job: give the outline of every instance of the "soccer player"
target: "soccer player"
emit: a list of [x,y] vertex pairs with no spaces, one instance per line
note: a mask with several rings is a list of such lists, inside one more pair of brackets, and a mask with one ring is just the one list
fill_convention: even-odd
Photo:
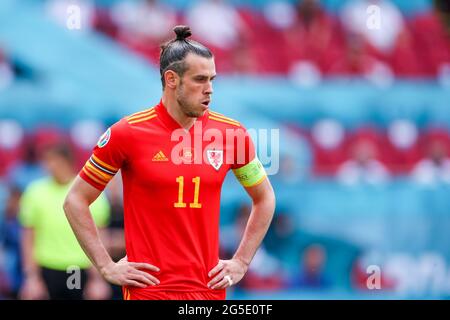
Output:
[[[274,213],[275,199],[273,190],[263,167],[256,156],[250,136],[240,122],[209,110],[213,90],[212,82],[216,75],[214,58],[210,50],[198,42],[187,39],[192,34],[188,26],[178,26],[173,29],[177,37],[161,46],[160,69],[163,92],[160,102],[155,106],[122,119],[109,128],[99,140],[90,159],[86,163],[67,196],[64,207],[68,219],[82,247],[105,279],[114,284],[123,286],[124,299],[203,299],[225,299],[227,287],[239,282],[245,274],[254,255],[267,231]],[[99,195],[110,180],[120,169],[123,181],[126,257],[118,262],[113,262],[100,240],[89,211],[89,206]],[[231,260],[219,260],[219,219],[221,186],[230,168],[252,199],[252,211],[240,244]]]

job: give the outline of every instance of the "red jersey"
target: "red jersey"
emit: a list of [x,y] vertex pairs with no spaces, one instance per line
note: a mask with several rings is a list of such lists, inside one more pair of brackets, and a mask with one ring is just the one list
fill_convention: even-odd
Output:
[[[211,111],[206,111],[202,117],[197,118],[194,126],[188,131],[182,128],[169,114],[161,102],[154,107],[124,118],[115,124],[101,137],[90,158],[79,174],[84,180],[99,190],[103,190],[110,179],[121,169],[123,182],[125,234],[126,250],[129,261],[150,263],[160,268],[160,272],[153,274],[160,280],[160,284],[142,289],[130,286],[130,291],[212,291],[206,286],[210,279],[207,274],[219,262],[219,217],[221,188],[228,170],[244,166],[255,157],[253,144],[247,132],[239,122]],[[229,138],[234,132],[235,138]],[[185,143],[190,139],[192,144]]]

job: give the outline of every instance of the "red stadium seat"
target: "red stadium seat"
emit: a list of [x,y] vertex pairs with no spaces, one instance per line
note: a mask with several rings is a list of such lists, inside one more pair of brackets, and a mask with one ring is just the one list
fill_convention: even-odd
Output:
[[398,142],[396,144],[395,138],[387,133],[381,136],[383,148],[381,150],[381,154],[380,156],[382,160],[387,166],[392,173],[396,175],[402,175],[410,173],[411,171],[420,160],[422,156],[422,154],[418,137],[414,138],[412,137],[409,145],[400,146]]
[[118,28],[114,21],[111,18],[109,10],[97,7],[95,11],[94,22],[93,24],[95,29],[100,32],[105,34],[113,38],[115,38],[116,37],[118,32]]
[[387,61],[392,68],[396,76],[403,77],[419,77],[425,75],[425,70],[419,62],[418,52],[419,51],[415,50],[413,36],[409,29],[405,29],[401,34],[397,40],[395,46],[393,50],[387,58]]
[[288,57],[289,61],[294,61],[305,60],[314,62],[320,69],[322,73],[326,72],[335,61],[341,57],[344,50],[345,43],[341,26],[335,18],[323,10],[321,10],[313,21],[307,28],[302,21],[297,22],[293,27],[289,29],[282,35],[285,39],[287,46]]
[[382,139],[382,135],[379,129],[371,126],[365,126],[367,127],[362,127],[353,132],[349,137],[346,146],[346,152],[349,157],[353,149],[357,144],[362,143],[368,143],[374,146],[375,151],[374,158],[385,164],[384,148]]
[[430,128],[424,132],[419,141],[422,154],[423,157],[425,157],[429,146],[436,142],[442,144],[446,148],[447,152],[447,156],[450,157],[450,133],[446,129],[440,128]]
[[247,27],[248,33],[246,36],[252,55],[256,62],[256,70],[261,73],[287,73],[290,63],[287,46],[285,41],[279,32],[268,23],[262,14],[250,10],[240,9],[239,13]]
[[325,120],[317,123],[314,127],[309,138],[313,151],[314,156],[313,171],[315,175],[322,176],[334,176],[338,170],[340,166],[347,160],[346,153],[347,138],[343,128],[340,124],[334,121]]
[[432,76],[435,76],[439,70],[439,66],[443,63],[450,63],[450,36],[446,31],[437,13],[430,11],[414,18],[410,23],[414,39],[415,39],[415,50],[419,56],[419,58],[423,65],[425,74]]

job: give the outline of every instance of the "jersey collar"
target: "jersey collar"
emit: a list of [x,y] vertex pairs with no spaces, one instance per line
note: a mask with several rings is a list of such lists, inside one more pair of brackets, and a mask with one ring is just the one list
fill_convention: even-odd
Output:
[[[168,129],[172,131],[175,130],[180,129],[182,128],[180,124],[174,119],[172,117],[168,112],[161,99],[159,103],[155,108],[158,116],[160,119]],[[198,118],[197,118],[196,122],[201,122],[203,128],[205,127],[207,122],[209,118],[209,111],[207,110],[204,114],[204,115]],[[193,125],[189,130],[189,132],[193,132],[195,126]]]

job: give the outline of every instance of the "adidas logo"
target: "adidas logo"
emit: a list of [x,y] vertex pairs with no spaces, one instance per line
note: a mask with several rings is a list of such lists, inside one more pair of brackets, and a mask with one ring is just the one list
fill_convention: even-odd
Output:
[[160,162],[169,161],[169,160],[162,151],[160,151],[153,157],[152,161],[155,162]]

